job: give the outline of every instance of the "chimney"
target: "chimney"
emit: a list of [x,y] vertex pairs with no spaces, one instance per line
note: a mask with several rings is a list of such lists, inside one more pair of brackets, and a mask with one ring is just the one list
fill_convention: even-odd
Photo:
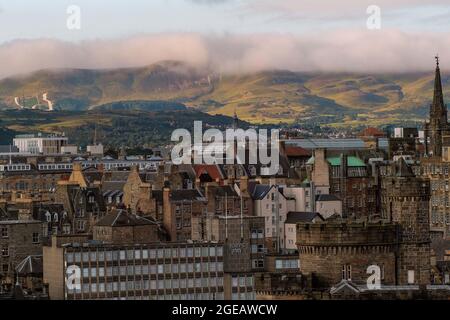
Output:
[[348,160],[348,156],[344,154],[342,154],[340,155],[341,173],[341,177],[347,177]]
[[73,169],[70,177],[69,178],[69,182],[73,182],[78,184],[81,188],[85,188],[89,185],[88,184],[86,180],[82,171],[82,164],[78,162],[74,162],[73,165]]
[[246,194],[248,191],[248,184],[249,180],[248,176],[241,176],[240,181],[240,188],[241,194]]
[[131,165],[130,173],[137,173],[138,175],[139,171],[139,167],[137,165],[133,165],[132,167]]
[[325,188],[329,190],[330,182],[330,166],[327,160],[326,155],[326,149],[315,149],[314,152],[314,164],[312,172],[312,181],[316,186]]
[[285,156],[286,156],[286,145],[285,141],[280,141],[279,144],[279,149],[280,155]]
[[200,189],[201,187],[201,182],[199,178],[196,178],[195,181],[195,187],[196,189]]
[[152,195],[152,185],[149,183],[143,183],[139,185],[140,189],[140,192],[143,199],[149,200],[153,198]]
[[78,172],[82,171],[82,164],[79,162],[74,162],[73,165],[73,170],[71,171],[76,172],[74,171]]
[[164,187],[163,190],[163,224],[166,230],[170,237],[171,242],[172,241],[176,241],[175,227],[175,223],[174,218],[172,214],[172,211],[170,199],[170,195],[171,191],[169,187]]

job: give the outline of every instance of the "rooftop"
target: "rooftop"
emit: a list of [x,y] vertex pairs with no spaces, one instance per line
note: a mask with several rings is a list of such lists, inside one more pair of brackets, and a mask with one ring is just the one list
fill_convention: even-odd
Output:
[[116,211],[107,215],[98,222],[95,226],[103,226],[120,227],[127,226],[148,225],[153,225],[156,223],[148,219],[140,217],[136,215],[130,214],[126,211],[120,209]]
[[316,195],[316,201],[339,201],[342,200],[337,197],[338,196],[328,194],[320,194]]
[[[347,159],[347,166],[350,167],[365,167],[366,165],[363,160],[355,156],[348,156]],[[341,158],[337,156],[335,157],[328,157],[327,160],[330,164],[332,166],[340,166],[341,162]],[[315,160],[313,155],[307,162],[308,165],[313,165]]]
[[313,222],[313,220],[317,218],[323,221],[326,220],[319,214],[321,213],[313,212],[289,212],[288,211],[287,216],[285,223],[292,224],[294,224],[298,222]]

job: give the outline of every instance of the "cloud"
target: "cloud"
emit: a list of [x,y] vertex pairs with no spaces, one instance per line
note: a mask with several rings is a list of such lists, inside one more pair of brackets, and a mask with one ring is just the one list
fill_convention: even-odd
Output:
[[[313,0],[305,0],[301,1],[295,0],[284,0],[280,1],[266,0],[249,0],[245,2],[247,7],[257,11],[268,12],[287,12],[296,13],[301,12],[307,14],[315,14],[320,15],[325,13],[329,14],[330,13],[342,14],[344,12],[360,11],[371,5],[377,5],[383,10],[389,10],[402,8],[405,9],[409,9],[413,7],[421,7],[438,6],[443,5],[448,6],[448,0],[429,0],[425,4],[423,0],[375,0],[346,0],[342,1],[330,0],[323,0],[319,1]],[[365,15],[365,10],[361,13]]]
[[212,5],[221,4],[234,1],[235,0],[187,0],[187,1],[195,4],[206,5]]
[[434,55],[438,52],[442,58],[442,67],[450,69],[450,60],[446,62],[446,57],[450,57],[450,33],[406,33],[394,30],[380,31],[356,30],[343,30],[305,35],[275,34],[229,35],[202,35],[190,33],[150,34],[112,40],[85,41],[76,43],[48,39],[34,40],[18,40],[0,45],[0,61],[4,62],[0,71],[0,78],[49,68],[111,68],[144,66],[164,60],[181,60],[200,67],[209,67],[220,72],[233,73],[280,69],[296,71],[357,72],[402,72],[429,71],[433,69]]

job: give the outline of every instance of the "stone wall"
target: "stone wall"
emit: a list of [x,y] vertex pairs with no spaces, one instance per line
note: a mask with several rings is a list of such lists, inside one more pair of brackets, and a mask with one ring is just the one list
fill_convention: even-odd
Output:
[[[338,283],[345,277],[349,277],[352,281],[365,283],[368,277],[367,268],[371,265],[378,265],[382,271],[382,284],[395,284],[395,265],[396,235],[397,227],[392,224],[336,223],[320,223],[314,224],[304,223],[297,225],[297,244],[299,249],[300,263],[300,269],[302,273],[311,277],[313,282],[313,286],[318,287],[328,288]],[[351,271],[346,276],[342,275],[344,267],[346,272]]]

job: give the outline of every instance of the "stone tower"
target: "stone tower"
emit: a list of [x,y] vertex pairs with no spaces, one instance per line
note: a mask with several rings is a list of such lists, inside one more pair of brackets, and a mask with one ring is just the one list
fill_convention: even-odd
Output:
[[416,177],[412,170],[402,157],[401,159],[392,165],[392,169],[389,176],[383,177],[382,186],[382,199],[387,218],[389,218],[390,222],[398,224],[398,230],[397,239],[398,243],[396,259],[396,281],[398,285],[416,284],[423,285],[430,283],[430,237],[429,214],[430,187],[428,178]]
[[426,154],[429,156],[442,157],[442,143],[443,137],[450,134],[450,129],[448,124],[447,107],[444,102],[439,62],[439,58],[436,56],[436,66],[434,88],[434,93],[432,105],[430,107],[430,117],[429,122],[425,123],[425,138]]

